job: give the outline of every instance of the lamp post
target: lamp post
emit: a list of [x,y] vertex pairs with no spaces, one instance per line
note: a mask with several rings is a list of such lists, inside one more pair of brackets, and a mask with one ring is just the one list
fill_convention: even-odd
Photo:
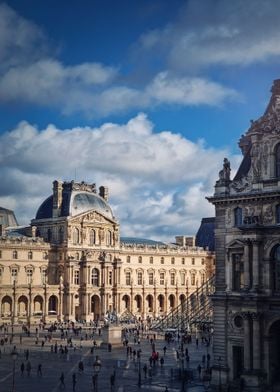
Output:
[[221,392],[221,356],[218,357],[219,369],[219,392]]
[[93,365],[94,369],[93,384],[93,390],[94,392],[98,392],[98,375],[101,369],[101,361],[97,355],[96,358],[96,359]]
[[11,351],[11,356],[13,361],[13,365],[12,380],[12,392],[16,391],[15,390],[15,364],[18,357],[18,354],[15,348],[14,348],[12,352]]

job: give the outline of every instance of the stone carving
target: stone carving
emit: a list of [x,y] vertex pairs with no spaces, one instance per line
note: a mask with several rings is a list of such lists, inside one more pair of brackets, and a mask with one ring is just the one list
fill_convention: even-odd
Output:
[[256,143],[252,145],[251,155],[252,169],[254,178],[259,178],[261,175],[261,155],[261,150],[260,146]]
[[226,223],[227,225],[231,225],[231,210],[229,207],[226,212]]
[[237,192],[249,191],[251,189],[251,185],[250,180],[248,176],[245,176],[238,180],[233,181],[231,185],[231,188]]
[[263,166],[264,174],[267,174],[268,166],[268,160],[269,150],[269,146],[268,142],[266,142],[263,147],[262,156]]
[[273,223],[274,216],[272,206],[270,205],[268,205],[264,207],[263,216],[263,223],[265,224],[269,224]]
[[217,185],[228,185],[228,184],[230,180],[230,171],[231,173],[230,163],[228,159],[226,158],[224,158],[223,168],[219,173],[219,180],[217,181]]

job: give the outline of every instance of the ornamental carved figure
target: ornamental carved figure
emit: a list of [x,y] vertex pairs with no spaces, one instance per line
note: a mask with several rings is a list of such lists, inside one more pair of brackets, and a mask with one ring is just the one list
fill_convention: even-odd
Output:
[[273,223],[274,216],[272,206],[270,205],[266,205],[268,206],[264,206],[263,217],[263,223],[265,224],[269,224]]

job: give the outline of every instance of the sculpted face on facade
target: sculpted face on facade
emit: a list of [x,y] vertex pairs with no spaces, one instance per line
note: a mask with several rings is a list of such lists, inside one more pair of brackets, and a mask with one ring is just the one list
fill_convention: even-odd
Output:
[[37,322],[42,318],[47,321],[62,320],[100,320],[110,312],[115,312],[120,316],[125,313],[142,318],[162,316],[178,305],[214,273],[214,256],[212,252],[194,246],[193,240],[182,237],[178,237],[178,244],[147,243],[127,242],[120,239],[120,227],[108,203],[108,189],[100,186],[98,194],[95,184],[53,181],[53,194],[45,200],[39,208],[36,217],[20,236],[18,228],[6,229],[5,235],[0,238],[0,297],[2,321],[11,323],[24,322],[28,323]]
[[239,144],[243,154],[243,160],[234,178],[225,180],[225,163],[216,183],[214,196],[208,199],[216,206],[216,292],[213,297],[214,313],[214,354],[215,364],[213,372],[213,384],[218,387],[221,378],[223,385],[231,384],[234,388],[242,379],[245,391],[264,391],[263,386],[279,388],[280,360],[279,330],[280,320],[280,206],[280,80],[275,80],[272,90],[272,96],[267,109],[262,117],[256,121],[252,121],[249,130],[241,138]]

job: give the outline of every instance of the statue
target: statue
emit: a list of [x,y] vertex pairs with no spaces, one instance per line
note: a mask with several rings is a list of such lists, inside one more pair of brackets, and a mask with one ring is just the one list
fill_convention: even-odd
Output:
[[230,163],[228,159],[224,157],[223,168],[219,173],[219,180],[217,181],[217,185],[227,185],[227,184],[230,180],[230,171],[231,173]]

